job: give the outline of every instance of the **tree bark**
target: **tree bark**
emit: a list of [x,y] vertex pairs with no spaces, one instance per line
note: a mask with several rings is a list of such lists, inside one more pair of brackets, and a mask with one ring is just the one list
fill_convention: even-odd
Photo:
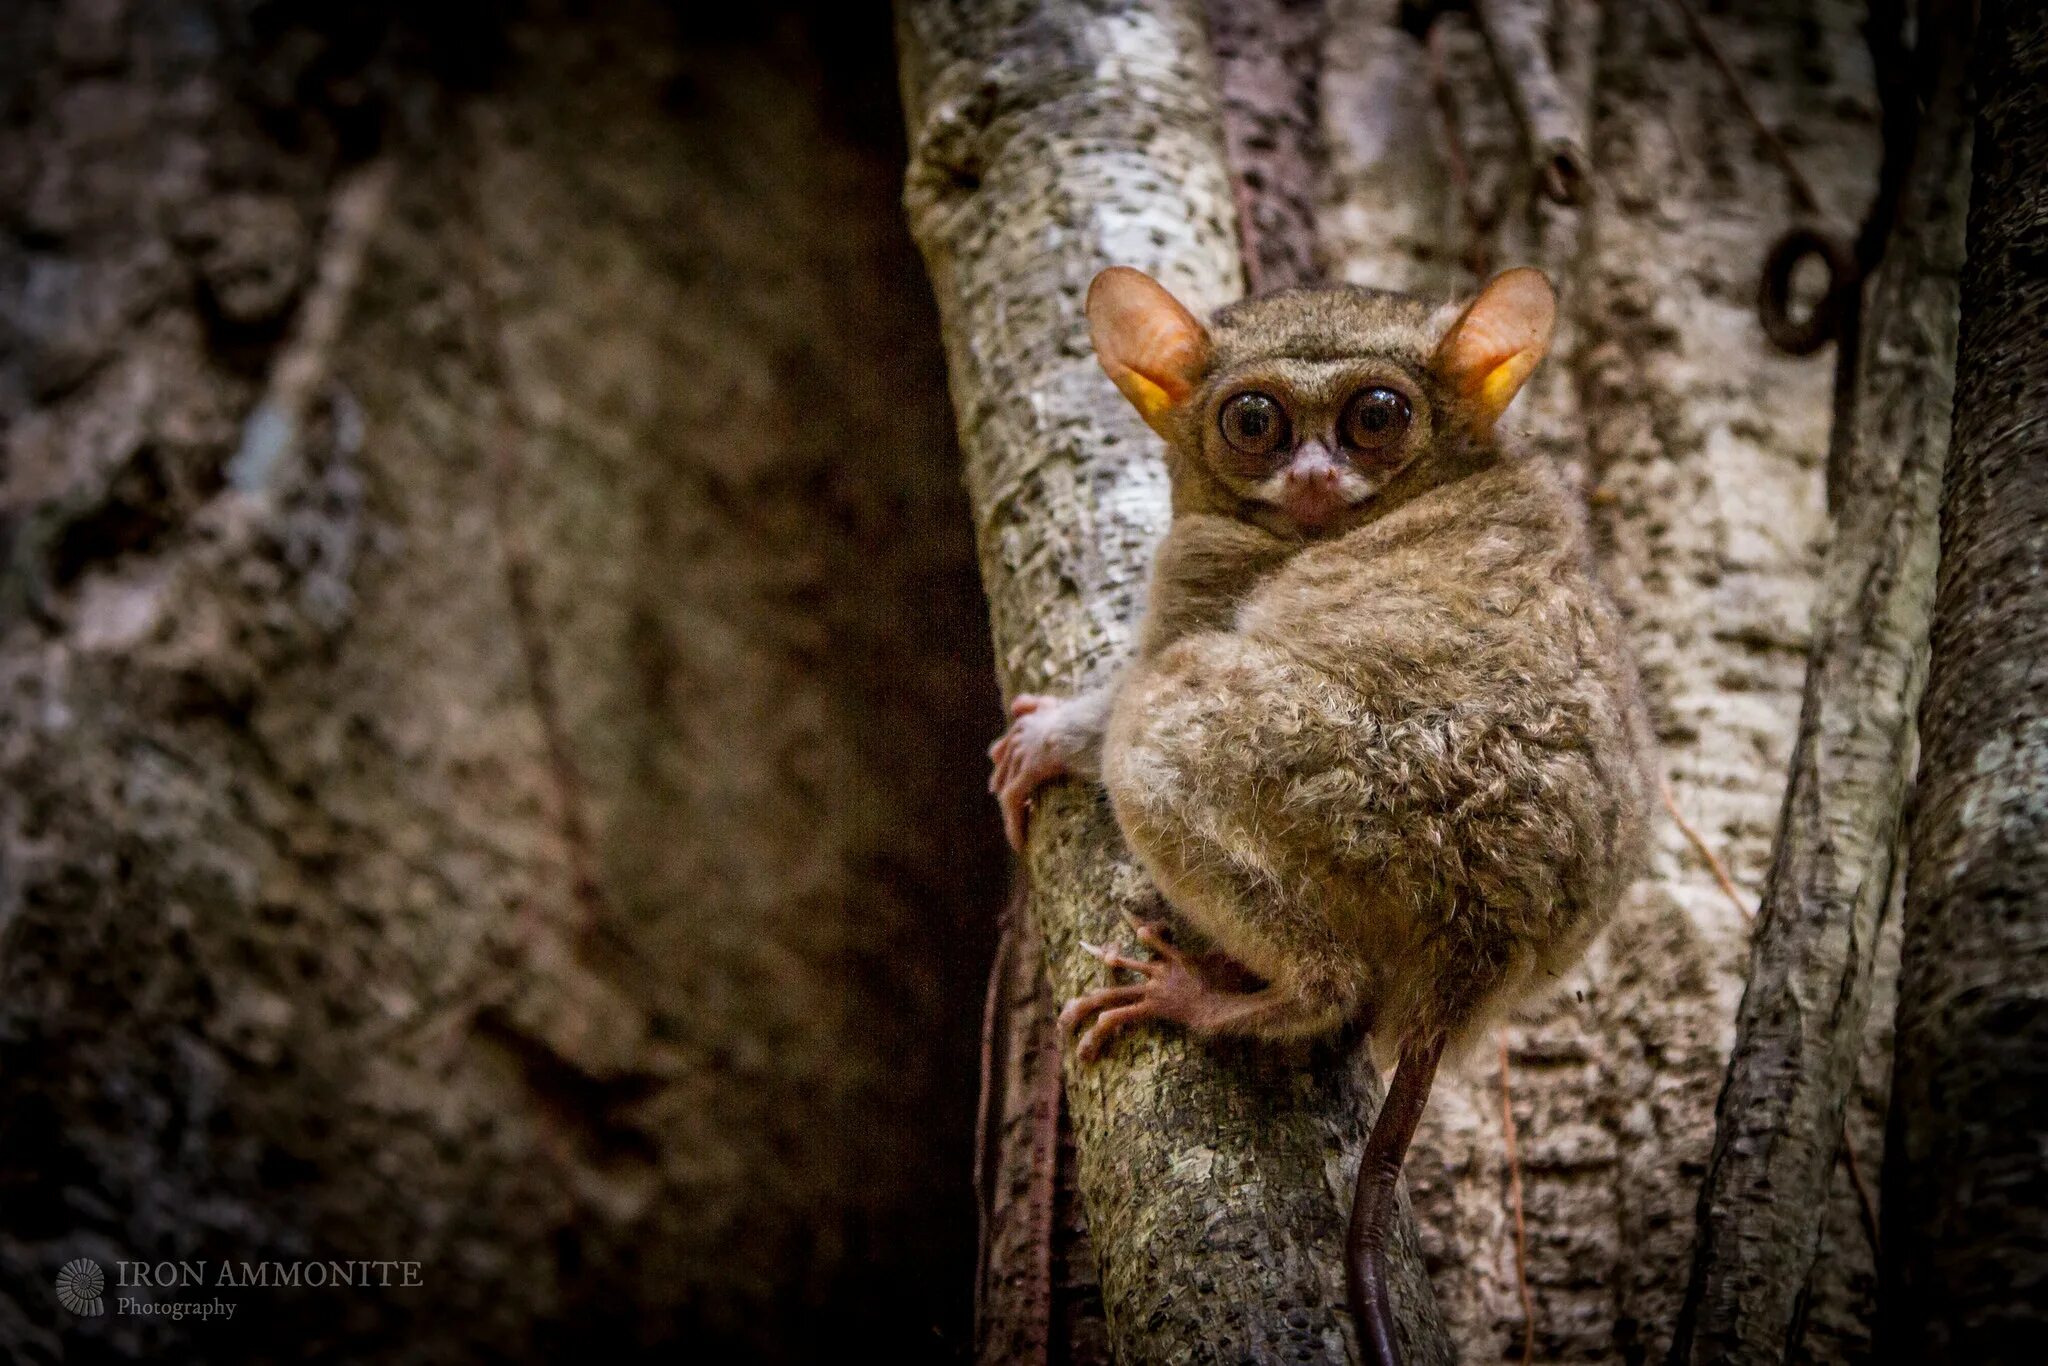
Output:
[[[1242,289],[1233,199],[1221,149],[1214,72],[1200,6],[1191,0],[1152,0],[1103,12],[1079,3],[954,6],[910,0],[898,7],[904,95],[913,135],[906,201],[938,295],[1001,675],[1008,690],[1069,691],[1102,680],[1120,661],[1139,609],[1147,558],[1166,521],[1166,476],[1144,427],[1101,376],[1087,349],[1080,302],[1094,272],[1116,262],[1149,270],[1198,310],[1226,303]],[[1349,1349],[1341,1264],[1344,1202],[1377,1089],[1362,1061],[1331,1047],[1291,1056],[1147,1031],[1094,1065],[1066,1071],[1084,1197],[1114,1350],[1121,1361],[1345,1360]],[[1077,944],[1125,934],[1120,915],[1155,904],[1099,796],[1068,783],[1040,801],[1029,859],[1052,985],[1065,998],[1098,981],[1101,969]],[[1408,1352],[1417,1363],[1451,1359],[1408,1227],[1394,1256]]]
[[1208,0],[1205,6],[1217,68],[1223,132],[1233,187],[1248,294],[1319,283],[1324,271],[1317,247],[1316,212],[1323,157],[1320,79],[1329,18],[1327,0]]
[[2048,9],[2020,0],[1985,3],[1973,73],[1982,107],[1976,137],[1951,450],[1942,501],[1942,548],[1928,688],[1921,714],[1923,760],[1912,825],[1890,1138],[1885,1169],[1886,1356],[1901,1361],[2038,1361],[2048,1324],[2048,1171],[2040,1147],[2048,1126],[2048,735],[2048,576],[2042,572],[2048,545],[2048,272],[2041,206],[2048,201]]
[[[1053,1359],[1058,1286],[1054,1268],[1063,1234],[1055,1215],[1062,1181],[1072,1176],[1060,1143],[1063,1127],[1056,1012],[1043,969],[1044,952],[1029,910],[1027,889],[1020,883],[1007,906],[990,978],[983,1025],[982,1092],[975,1176],[982,1228],[976,1277],[975,1360],[983,1366],[1041,1364]],[[1072,1366],[1095,1360],[1064,1343],[1056,1358]]]
[[[462,1361],[675,1353],[716,1361],[816,1361],[857,1339],[902,1362],[955,1361],[966,1334],[973,1017],[1002,880],[1001,842],[979,795],[984,732],[998,715],[929,290],[902,224],[893,62],[882,17],[729,15],[712,34],[659,2],[474,8],[27,0],[0,28],[0,1247],[0,1360]],[[238,1304],[233,1323],[61,1309],[50,1281],[71,1257],[208,1265],[325,1259],[416,1259],[418,1289],[218,1291]]]
[[1671,1352],[1673,1363],[1783,1362],[1803,1331],[1804,1300],[1828,1209],[1823,1200],[1788,1197],[1827,1189],[1861,1052],[1882,927],[1899,867],[1900,820],[1915,758],[1913,722],[1922,692],[1937,554],[1939,489],[1950,419],[1971,118],[1964,79],[1968,35],[1938,24],[1924,29],[1916,66],[1932,75],[1889,246],[1871,287],[1845,432],[1834,438],[1850,458],[1838,467],[1837,529],[1827,555],[1800,731],[1774,857],[1761,905],[1709,1169],[1701,1191],[1692,1281]]
[[[980,1197],[985,1231],[976,1284],[977,1360],[986,1366],[1060,1361],[1066,1366],[1088,1366],[1110,1359],[1098,1275],[1079,1196],[1071,1121],[1061,1100],[1057,1007],[1043,974],[1043,950],[1027,906],[1013,896],[991,981],[985,1026]],[[1321,274],[1315,219],[1323,158],[1320,93],[1327,10],[1323,0],[1211,0],[1207,7],[1211,45],[1217,65],[1220,112],[1248,286],[1252,292],[1315,283]]]
[[[1832,405],[1832,366],[1773,353],[1752,311],[1758,268],[1787,214],[1785,177],[1751,130],[1731,118],[1720,75],[1695,52],[1672,6],[1553,0],[1545,43],[1561,86],[1585,122],[1593,195],[1580,209],[1538,195],[1525,139],[1470,17],[1452,10],[1437,21],[1477,213],[1471,219],[1450,192],[1455,157],[1432,97],[1425,47],[1396,23],[1396,0],[1338,0],[1324,98],[1333,146],[1323,232],[1333,272],[1345,279],[1441,297],[1471,292],[1464,245],[1477,226],[1491,264],[1538,263],[1554,273],[1562,299],[1558,340],[1507,420],[1586,487],[1604,574],[1629,622],[1676,802],[1743,889],[1762,884],[1781,810],[1808,667],[1808,619],[1828,530],[1822,479]],[[1652,869],[1603,939],[1555,991],[1518,1009],[1505,1027],[1520,1147],[1537,1361],[1633,1362],[1664,1356],[1687,1284],[1698,1198],[1749,948],[1750,922],[1674,823],[1663,822]],[[1475,1066],[1441,1077],[1407,1169],[1425,1248],[1448,1322],[1470,1356],[1520,1358],[1525,1322],[1502,1136],[1499,1071]],[[1787,130],[1830,218],[1850,223],[1870,200],[1877,156],[1860,2],[1732,0],[1704,16],[1767,118]],[[1869,1252],[1845,1172],[1803,1197],[1829,1206],[1824,1278],[1813,1304],[1831,1336],[1816,1361],[1853,1360],[1868,1347]]]

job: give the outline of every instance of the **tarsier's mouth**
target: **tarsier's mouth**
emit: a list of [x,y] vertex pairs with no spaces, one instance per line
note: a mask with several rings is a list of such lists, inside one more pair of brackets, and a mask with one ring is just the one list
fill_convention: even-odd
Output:
[[1280,509],[1292,520],[1306,529],[1315,530],[1328,526],[1355,505],[1334,486],[1325,485],[1290,488],[1279,502]]

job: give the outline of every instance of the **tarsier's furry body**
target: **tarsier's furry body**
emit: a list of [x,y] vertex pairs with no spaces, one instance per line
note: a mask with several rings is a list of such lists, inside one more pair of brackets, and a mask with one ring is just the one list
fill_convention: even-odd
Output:
[[1382,1360],[1397,1356],[1380,1263],[1396,1173],[1442,1051],[1573,962],[1615,907],[1640,858],[1651,791],[1649,735],[1617,618],[1595,581],[1581,514],[1549,466],[1499,440],[1494,422],[1547,347],[1553,307],[1549,285],[1534,271],[1509,271],[1462,313],[1363,289],[1295,291],[1231,306],[1205,328],[1144,275],[1112,269],[1091,290],[1088,313],[1102,365],[1167,442],[1175,518],[1159,554],[1138,655],[1107,690],[1073,699],[1018,698],[1012,730],[995,746],[997,788],[1015,839],[1036,785],[1065,771],[1101,779],[1127,839],[1177,914],[1263,984],[1220,983],[1148,925],[1138,930],[1151,958],[1098,949],[1105,963],[1138,976],[1072,1001],[1062,1017],[1090,1058],[1122,1027],[1151,1018],[1199,1031],[1285,1038],[1327,1033],[1358,1021],[1400,1065],[1361,1171],[1349,1270],[1362,1338]]

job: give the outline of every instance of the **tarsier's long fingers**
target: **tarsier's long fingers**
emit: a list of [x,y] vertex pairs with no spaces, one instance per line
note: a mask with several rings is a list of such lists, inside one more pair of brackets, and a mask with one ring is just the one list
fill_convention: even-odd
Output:
[[1014,756],[1003,772],[1003,779],[997,798],[1002,812],[1006,836],[1013,850],[1023,853],[1036,791],[1049,779],[1047,774],[1033,771],[1028,761]]
[[1028,694],[1016,698],[1009,709],[1013,719],[1009,728],[988,747],[992,766],[988,789],[997,797],[1002,813],[1006,837],[1013,848],[1022,852],[1032,806],[1032,798],[1037,788],[1067,772],[1068,754],[1057,730],[1047,724],[1049,717],[1033,718],[1035,713],[1059,704],[1060,698]]
[[1091,944],[1084,941],[1079,945],[1082,949],[1112,969],[1136,972],[1148,978],[1160,976],[1167,970],[1167,964],[1157,960],[1133,958],[1118,949]]
[[991,775],[988,786],[989,791],[993,794],[1000,791],[1014,763],[1015,747],[1009,732],[991,746],[989,753],[992,762]]
[[1148,999],[1150,990],[1143,983],[1100,988],[1071,999],[1060,1012],[1058,1023],[1062,1032],[1072,1034],[1092,1016],[1102,1011],[1132,1004]]
[[1140,943],[1168,963],[1178,962],[1186,956],[1166,940],[1159,925],[1155,922],[1140,921],[1132,917],[1133,930]]
[[[987,754],[999,772],[1008,756],[1015,754],[1019,748],[1015,730],[1007,728],[988,747]],[[1013,721],[1038,710],[1050,699],[1040,695],[1025,694],[1018,697],[1010,705],[1008,713]],[[991,775],[990,791],[996,791],[999,784],[997,776]]]
[[[1022,779],[1027,760],[1024,746],[1007,735],[1004,742],[1000,742],[1000,751],[994,755],[994,761],[989,787],[990,792],[1000,797],[1006,789],[1018,785]],[[1028,788],[1024,795],[1029,796]]]
[[1156,1016],[1157,1010],[1148,998],[1132,1003],[1103,1010],[1080,1036],[1076,1044],[1076,1057],[1082,1061],[1093,1062],[1104,1048],[1125,1026]]
[[1031,801],[1028,793],[1023,792],[1014,784],[1007,784],[998,792],[998,800],[1002,815],[1006,839],[1013,850],[1020,853],[1024,851]]

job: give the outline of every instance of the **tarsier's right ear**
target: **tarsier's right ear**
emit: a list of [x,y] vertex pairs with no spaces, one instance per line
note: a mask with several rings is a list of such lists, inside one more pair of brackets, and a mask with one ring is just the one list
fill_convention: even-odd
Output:
[[1435,368],[1453,383],[1481,429],[1492,427],[1547,351],[1555,319],[1555,295],[1547,277],[1535,268],[1521,267],[1498,274],[1448,328],[1431,359]]
[[1166,434],[1166,417],[1192,394],[1210,362],[1211,340],[1200,322],[1161,285],[1140,271],[1126,267],[1110,267],[1097,275],[1089,288],[1085,306],[1094,348],[1104,370],[1152,428]]

